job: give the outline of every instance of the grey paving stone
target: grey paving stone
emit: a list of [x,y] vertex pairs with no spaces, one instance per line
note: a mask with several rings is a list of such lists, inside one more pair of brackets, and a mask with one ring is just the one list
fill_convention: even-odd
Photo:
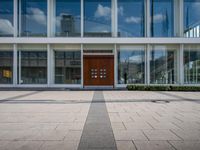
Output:
[[[117,149],[116,144],[113,133],[110,121],[107,110],[104,100],[103,93],[101,92],[95,92],[93,100],[91,105],[90,108],[83,131],[81,139],[79,145],[78,150],[98,149],[106,149],[115,150]],[[101,103],[99,102],[100,100],[101,102]]]

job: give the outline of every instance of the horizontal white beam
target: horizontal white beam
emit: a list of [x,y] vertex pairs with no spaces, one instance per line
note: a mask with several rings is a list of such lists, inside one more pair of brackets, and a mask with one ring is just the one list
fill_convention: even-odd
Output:
[[25,37],[27,38],[0,38],[0,44],[188,44],[200,44],[200,38],[29,38]]

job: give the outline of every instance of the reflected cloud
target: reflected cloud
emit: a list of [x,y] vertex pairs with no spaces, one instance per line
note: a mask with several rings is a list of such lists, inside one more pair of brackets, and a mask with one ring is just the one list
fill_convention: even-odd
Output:
[[12,24],[9,20],[5,19],[0,19],[0,33],[3,34],[13,34],[14,29],[13,28]]
[[28,8],[28,15],[26,15],[27,19],[32,20],[38,23],[39,24],[46,26],[47,22],[47,17],[44,12],[45,11],[40,10],[42,9],[36,8]]
[[157,14],[153,16],[153,19],[154,23],[160,23],[165,20],[166,20],[166,15],[161,14]]
[[121,5],[118,9],[118,14],[122,16],[124,16],[124,9]]
[[127,17],[125,20],[126,23],[135,24],[141,23],[142,19],[140,17],[136,17],[132,16],[131,17]]
[[95,12],[95,16],[94,14],[95,18],[103,18],[107,20],[110,20],[111,18],[111,8],[109,7],[104,6],[106,7],[102,6],[104,5],[98,4],[97,10]]

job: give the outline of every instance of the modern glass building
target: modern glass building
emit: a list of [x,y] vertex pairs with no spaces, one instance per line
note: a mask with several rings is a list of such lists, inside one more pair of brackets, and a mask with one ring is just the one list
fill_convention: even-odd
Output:
[[0,0],[0,87],[60,87],[81,88],[93,86],[125,87],[127,84],[186,85],[200,85],[200,0]]

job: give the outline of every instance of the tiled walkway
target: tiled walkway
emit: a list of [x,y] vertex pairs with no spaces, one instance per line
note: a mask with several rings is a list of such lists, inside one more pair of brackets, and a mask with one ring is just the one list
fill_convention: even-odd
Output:
[[200,92],[140,92],[118,91],[102,91],[97,92],[89,91],[6,91],[0,91],[0,150],[76,150],[89,149],[93,150],[97,149],[124,150],[200,150]]

